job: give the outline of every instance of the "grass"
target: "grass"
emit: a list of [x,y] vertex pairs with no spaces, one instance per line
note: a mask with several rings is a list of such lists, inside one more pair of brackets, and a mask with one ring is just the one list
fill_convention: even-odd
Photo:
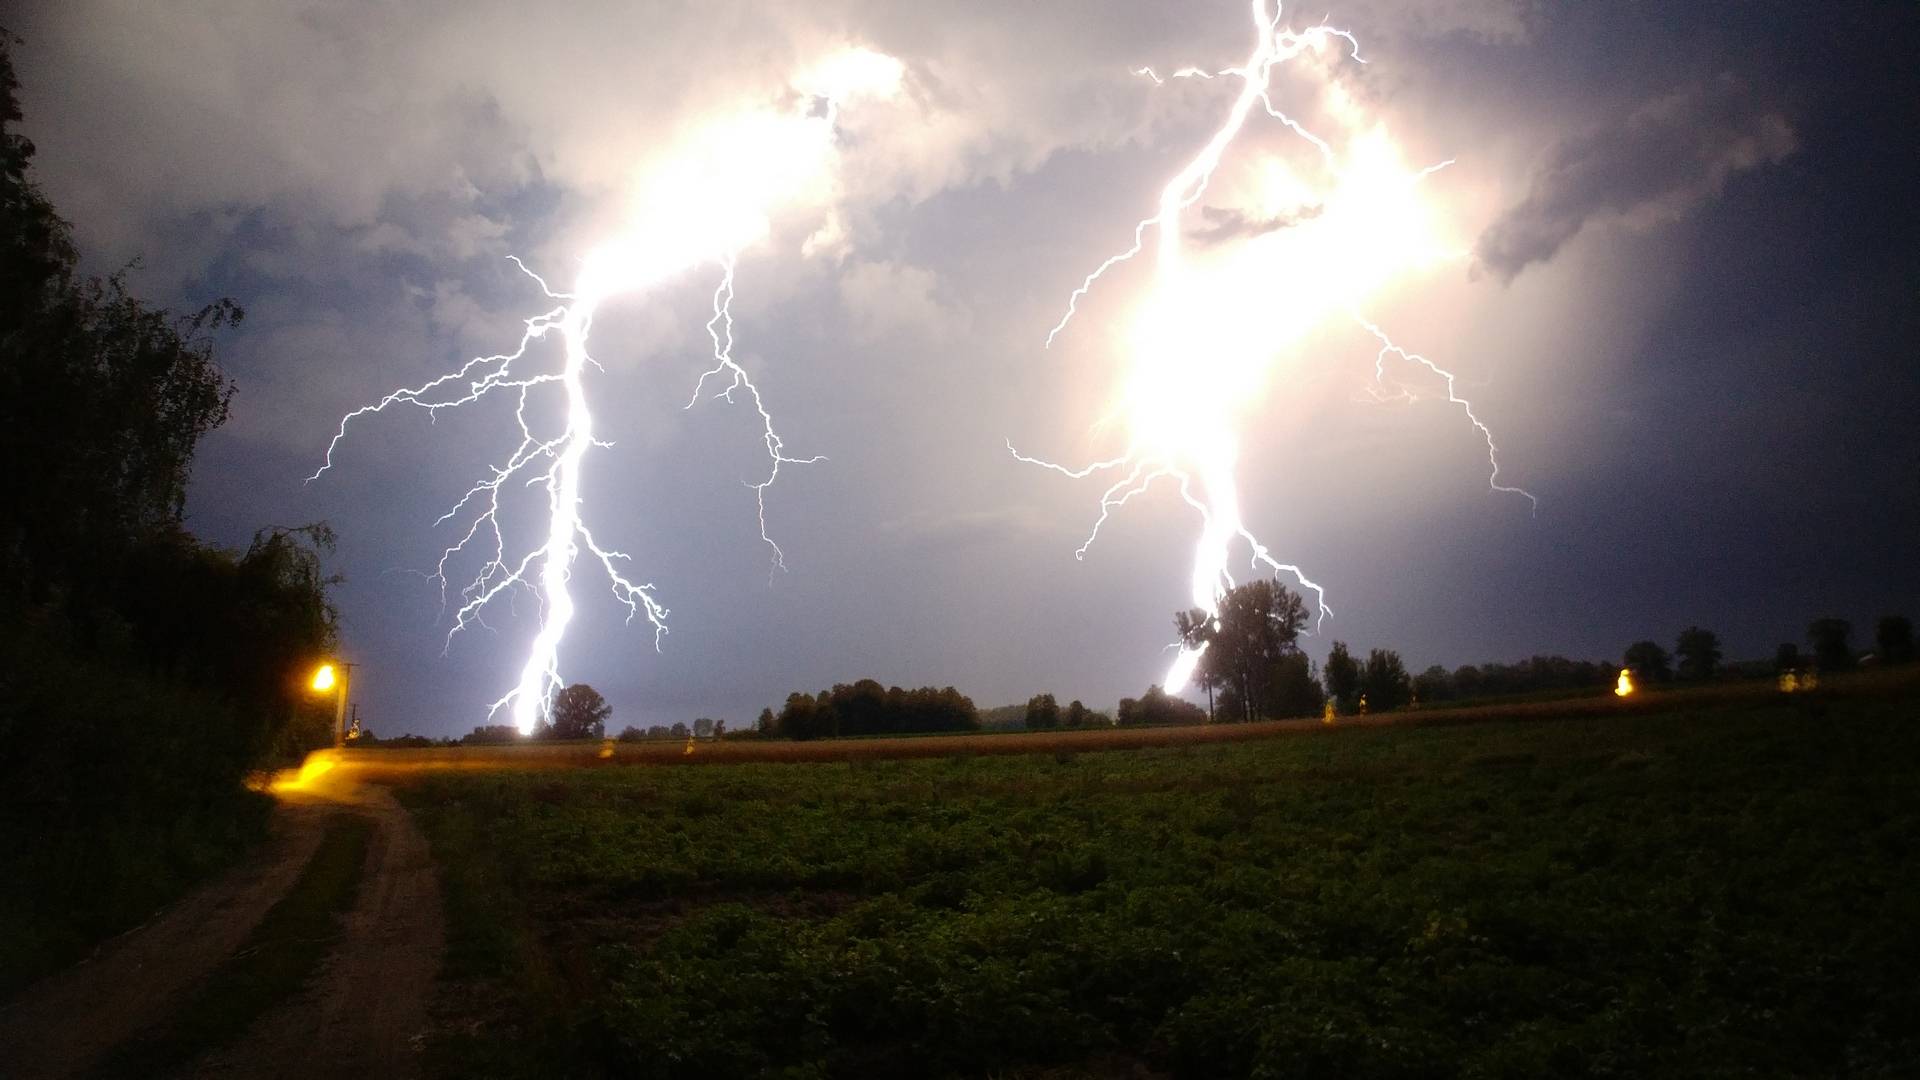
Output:
[[1910,1018],[1920,1014],[1919,728],[1909,696],[1852,701],[1696,703],[1666,714],[1354,730],[1260,742],[1013,757],[426,775],[401,787],[443,866],[449,918],[448,1000],[481,1001],[443,1015],[434,1058],[447,1074],[702,1076],[1174,1075],[1533,1076],[1910,1075],[1920,1057]]
[[365,817],[343,813],[328,823],[313,857],[289,892],[270,909],[245,942],[160,1029],[144,1033],[116,1050],[96,1072],[96,1076],[148,1076],[169,1073],[208,1051],[231,1044],[260,1016],[301,990],[317,971],[339,935],[339,921],[356,898],[373,825]]

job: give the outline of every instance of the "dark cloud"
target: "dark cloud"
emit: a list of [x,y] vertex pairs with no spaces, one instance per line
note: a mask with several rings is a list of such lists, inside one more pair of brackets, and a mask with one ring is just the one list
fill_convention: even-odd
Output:
[[1271,217],[1254,217],[1239,209],[1208,206],[1202,207],[1200,212],[1205,224],[1188,232],[1189,237],[1202,245],[1214,245],[1237,239],[1256,237],[1287,228],[1318,217],[1323,212],[1323,206],[1315,205]]
[[1729,75],[1659,97],[1605,125],[1555,144],[1532,173],[1527,198],[1492,222],[1476,245],[1476,267],[1509,282],[1529,264],[1547,261],[1590,222],[1616,220],[1637,228],[1675,219],[1719,193],[1732,174],[1782,160],[1796,149],[1793,127],[1783,115],[1759,103],[1747,85]]

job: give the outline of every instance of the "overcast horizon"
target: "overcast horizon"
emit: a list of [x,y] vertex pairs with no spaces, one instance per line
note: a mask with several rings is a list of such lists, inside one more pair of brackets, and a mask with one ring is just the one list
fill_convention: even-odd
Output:
[[[786,694],[856,680],[957,687],[984,709],[1048,692],[1104,709],[1162,679],[1201,521],[1168,484],[1116,511],[1081,560],[1103,486],[1018,462],[1006,446],[1074,466],[1113,455],[1116,359],[1150,270],[1128,263],[1100,282],[1051,349],[1046,339],[1084,275],[1126,245],[1167,180],[1212,133],[1234,92],[1227,80],[1148,80],[1132,71],[1236,65],[1252,43],[1240,2],[932,6],[847,1],[792,10],[596,2],[536,21],[508,3],[389,7],[72,3],[26,8],[9,24],[37,177],[95,273],[126,266],[135,293],[180,310],[230,295],[248,314],[215,353],[238,389],[231,420],[201,444],[187,526],[210,541],[243,546],[257,528],[327,520],[338,532],[342,636],[364,722],[382,735],[466,733],[518,676],[533,620],[502,607],[454,638],[431,569],[458,529],[433,522],[515,442],[509,401],[438,415],[402,410],[356,420],[327,473],[310,483],[342,414],[518,341],[523,321],[551,305],[509,255],[559,285],[632,208],[635,180],[715,116],[781,102],[809,63],[851,45],[899,59],[901,94],[843,113],[834,181],[739,254],[734,355],[754,377],[790,454],[826,460],[784,469],[765,506],[788,569],[771,573],[750,487],[766,466],[750,406],[688,396],[712,359],[706,327],[720,270],[707,265],[606,303],[593,327],[593,407],[607,447],[588,459],[586,516],[672,611],[660,650],[583,565],[561,670],[607,695],[615,728],[716,717],[741,726]],[[1821,615],[1849,618],[1863,647],[1879,614],[1920,615],[1920,379],[1916,378],[1915,94],[1903,90],[1920,12],[1863,4],[1547,5],[1517,0],[1363,1],[1327,8],[1366,58],[1277,80],[1275,98],[1311,126],[1385,132],[1412,165],[1454,161],[1421,182],[1452,255],[1395,275],[1365,295],[1365,315],[1452,370],[1499,443],[1501,478],[1540,500],[1489,490],[1486,446],[1436,381],[1375,386],[1376,343],[1344,317],[1316,321],[1283,346],[1259,393],[1238,401],[1240,503],[1253,533],[1324,587],[1335,614],[1304,644],[1317,662],[1331,641],[1398,650],[1410,671],[1554,653],[1597,661],[1696,623],[1718,633],[1729,659],[1766,657]],[[1186,235],[1212,252],[1290,227],[1249,194],[1264,163],[1304,160],[1300,139],[1256,113]]]

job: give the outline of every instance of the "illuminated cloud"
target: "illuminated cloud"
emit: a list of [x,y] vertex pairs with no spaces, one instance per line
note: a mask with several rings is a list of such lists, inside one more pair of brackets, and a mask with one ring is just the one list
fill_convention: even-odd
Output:
[[1591,222],[1617,222],[1636,229],[1676,220],[1719,193],[1734,174],[1785,159],[1796,148],[1794,129],[1784,116],[1761,105],[1741,81],[1725,76],[1654,99],[1609,124],[1557,143],[1533,171],[1524,200],[1501,215],[1482,235],[1476,247],[1476,267],[1510,283],[1528,265],[1547,261]]

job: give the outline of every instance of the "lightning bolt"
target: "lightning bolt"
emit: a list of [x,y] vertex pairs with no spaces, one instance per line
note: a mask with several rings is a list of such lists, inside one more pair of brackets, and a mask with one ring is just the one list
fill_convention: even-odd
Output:
[[[645,618],[658,651],[666,634],[668,613],[651,582],[638,582],[625,570],[632,557],[598,542],[583,516],[582,482],[590,451],[611,445],[597,439],[587,383],[590,329],[603,302],[651,288],[702,265],[719,271],[706,330],[712,342],[712,364],[699,375],[685,409],[708,393],[731,404],[743,397],[759,415],[768,467],[763,479],[746,483],[754,493],[761,537],[770,550],[770,574],[785,569],[784,554],[767,529],[766,494],[785,467],[824,460],[788,454],[758,387],[733,356],[736,268],[740,252],[768,234],[772,210],[825,185],[841,101],[851,96],[891,97],[903,73],[898,60],[857,48],[831,57],[813,72],[798,109],[753,110],[711,128],[655,173],[633,226],[589,254],[571,291],[559,293],[517,259],[513,260],[554,305],[528,319],[516,349],[473,359],[454,370],[344,414],[311,483],[333,467],[335,452],[354,422],[394,407],[417,407],[432,416],[500,394],[513,398],[519,442],[434,523],[463,520],[465,529],[437,560],[443,606],[454,608],[446,644],[502,598],[529,591],[538,600],[538,624],[516,683],[490,705],[489,717],[506,708],[519,731],[531,733],[562,686],[560,648],[577,611],[570,583],[583,551],[597,564],[615,598],[627,608],[627,622]],[[521,553],[509,550],[502,493],[531,486],[545,488],[545,539]],[[466,554],[479,554],[483,565],[455,596],[450,593],[450,565]],[[534,419],[536,394],[560,399],[558,431],[546,431]],[[557,339],[559,369],[536,367],[534,345]]]
[[[1106,481],[1093,527],[1075,554],[1082,560],[1112,514],[1162,480],[1170,480],[1202,520],[1190,581],[1192,604],[1213,616],[1234,579],[1228,567],[1235,542],[1245,543],[1252,571],[1290,575],[1316,598],[1317,626],[1332,614],[1324,588],[1293,564],[1282,562],[1244,525],[1236,483],[1237,434],[1232,430],[1232,403],[1242,395],[1249,367],[1268,367],[1283,329],[1273,319],[1242,309],[1239,316],[1249,322],[1247,340],[1223,347],[1210,338],[1198,349],[1164,340],[1150,342],[1136,362],[1129,393],[1131,432],[1126,453],[1074,469],[1019,452],[1009,440],[1007,450],[1018,460],[1079,480],[1098,475]],[[1281,5],[1252,0],[1255,47],[1245,64],[1216,71],[1184,66],[1163,79],[1151,66],[1133,71],[1160,86],[1174,79],[1239,80],[1238,92],[1224,120],[1195,156],[1162,187],[1155,213],[1135,224],[1130,246],[1100,263],[1069,295],[1063,314],[1046,336],[1049,348],[1077,315],[1079,303],[1110,270],[1143,254],[1151,231],[1156,239],[1154,303],[1174,311],[1161,328],[1175,336],[1202,326],[1209,287],[1194,274],[1181,231],[1182,217],[1204,197],[1226,151],[1235,141],[1257,107],[1313,149],[1327,172],[1345,183],[1351,172],[1335,148],[1277,105],[1272,90],[1274,71],[1305,53],[1330,45],[1356,63],[1365,63],[1353,34],[1322,24],[1298,32],[1282,25]],[[1428,358],[1399,348],[1383,330],[1348,308],[1348,317],[1377,340],[1375,383],[1386,383],[1390,357],[1444,380],[1448,401],[1460,407],[1487,445],[1491,490],[1524,496],[1538,509],[1533,494],[1501,482],[1497,448],[1491,431],[1457,392],[1457,377]],[[1380,198],[1410,188],[1453,162],[1445,161],[1419,170],[1353,185],[1360,194],[1343,199],[1348,222],[1365,213],[1351,208],[1362,196]],[[1181,644],[1164,680],[1170,692],[1186,686],[1206,647],[1193,648]],[[1308,324],[1341,307],[1324,303],[1293,321]],[[1264,301],[1271,298],[1253,289],[1248,296]]]

